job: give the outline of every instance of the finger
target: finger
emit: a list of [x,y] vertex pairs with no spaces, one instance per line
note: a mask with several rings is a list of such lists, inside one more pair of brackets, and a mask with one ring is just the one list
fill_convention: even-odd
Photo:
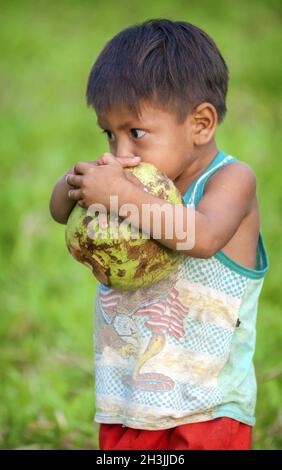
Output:
[[111,156],[109,157],[114,157],[112,153],[109,152],[105,152],[100,158],[96,160],[97,165],[102,165],[107,163],[105,162],[104,161],[104,157]]
[[68,198],[72,200],[77,201],[81,199],[83,199],[83,195],[81,189],[76,189],[78,190],[72,189],[71,188],[68,192]]
[[65,179],[68,184],[75,187],[79,187],[78,188],[82,186],[82,182],[83,180],[82,176],[76,175],[70,175],[70,174],[66,176]]
[[103,160],[104,156],[109,155],[113,156],[114,155],[109,152],[107,152],[105,153],[95,161],[96,166],[97,165],[102,165],[106,163],[103,163]]
[[91,166],[95,166],[99,165],[99,159],[98,159],[94,161],[88,161],[84,163],[88,163],[89,165],[89,166],[93,167]]
[[143,189],[144,189],[144,185],[143,184],[131,171],[127,170],[125,170],[125,175],[127,179],[137,186],[142,188]]
[[140,163],[141,159],[139,156],[132,156],[128,157],[116,157],[116,158],[122,166],[123,167],[132,167],[137,165]]
[[115,164],[113,165],[119,164],[118,160],[117,159],[113,154],[109,153],[105,153],[100,159],[101,163],[104,164]]
[[81,174],[81,175],[93,172],[93,171],[97,165],[93,165],[93,163],[87,162],[77,162],[79,163],[75,164],[74,169],[75,174]]

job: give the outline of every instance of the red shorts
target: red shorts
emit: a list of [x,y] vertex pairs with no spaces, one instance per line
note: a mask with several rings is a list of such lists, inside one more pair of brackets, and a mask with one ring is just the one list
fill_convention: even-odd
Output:
[[124,427],[119,424],[100,424],[99,445],[101,450],[251,450],[251,437],[252,427],[230,418],[223,417],[208,421],[198,423],[182,425],[173,428],[153,431],[149,430],[141,430]]

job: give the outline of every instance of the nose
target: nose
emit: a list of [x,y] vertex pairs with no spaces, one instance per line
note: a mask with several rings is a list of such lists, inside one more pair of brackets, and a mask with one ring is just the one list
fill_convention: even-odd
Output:
[[128,142],[120,141],[118,142],[117,143],[115,149],[115,153],[117,157],[132,157],[136,155],[137,155],[132,146]]

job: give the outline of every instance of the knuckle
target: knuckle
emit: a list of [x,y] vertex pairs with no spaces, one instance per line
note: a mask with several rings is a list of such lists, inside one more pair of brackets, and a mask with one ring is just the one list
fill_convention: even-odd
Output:
[[118,156],[117,161],[121,166],[126,167],[128,164],[128,159],[125,157],[119,157]]
[[77,162],[74,166],[74,171],[77,171],[80,167],[82,163],[83,162],[78,161],[80,162]]
[[106,163],[111,161],[116,158],[114,156],[112,153],[106,152],[108,153],[103,154],[102,159],[102,161]]
[[88,170],[88,173],[91,174],[95,173],[96,169],[94,166],[90,166]]

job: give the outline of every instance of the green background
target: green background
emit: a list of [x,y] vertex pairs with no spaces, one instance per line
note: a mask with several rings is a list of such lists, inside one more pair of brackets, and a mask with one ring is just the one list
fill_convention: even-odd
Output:
[[279,449],[282,442],[282,361],[280,353],[282,338],[281,268],[282,264],[281,237],[282,192],[280,139],[282,123],[281,114],[281,10],[278,1],[177,0],[107,1],[2,1],[0,20],[0,92],[1,114],[0,121],[1,260],[0,280],[1,292],[0,441],[0,448],[92,449],[98,446],[98,428],[94,421],[93,310],[96,284],[88,268],[74,261],[67,251],[64,240],[64,226],[56,223],[49,214],[49,201],[53,187],[62,174],[77,161],[92,160],[108,150],[106,138],[97,126],[95,112],[86,106],[85,93],[89,71],[104,44],[120,30],[149,18],[163,17],[191,22],[205,30],[214,39],[226,60],[230,71],[230,82],[227,103],[228,113],[217,133],[217,143],[219,148],[248,163],[256,172],[262,229],[270,260],[270,270],[266,278],[259,305],[255,362],[258,382],[257,424],[254,430],[254,449]]

